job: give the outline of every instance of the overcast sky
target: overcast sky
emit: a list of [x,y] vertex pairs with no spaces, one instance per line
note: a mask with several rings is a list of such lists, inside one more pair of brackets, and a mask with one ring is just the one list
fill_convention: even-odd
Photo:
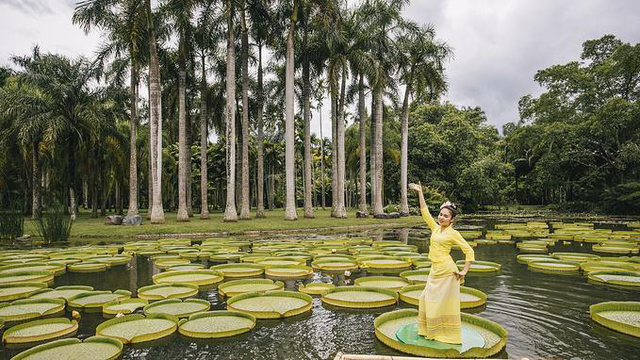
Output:
[[[446,73],[449,83],[449,91],[445,98],[458,106],[480,106],[487,114],[489,123],[501,128],[504,123],[518,120],[517,99],[526,94],[538,95],[541,90],[533,80],[536,70],[578,59],[583,41],[600,37],[605,34],[613,34],[625,42],[640,43],[640,1],[634,0],[413,0],[404,12],[404,16],[420,23],[430,23],[435,26],[438,38],[454,48],[455,58],[447,64]],[[96,31],[86,35],[70,22],[75,0],[0,0],[0,65],[8,64],[10,56],[27,54],[34,44],[39,44],[43,51],[91,57],[100,42],[100,36]],[[323,136],[330,136],[329,109],[326,104],[323,110]],[[311,126],[317,134],[319,127],[317,112]]]

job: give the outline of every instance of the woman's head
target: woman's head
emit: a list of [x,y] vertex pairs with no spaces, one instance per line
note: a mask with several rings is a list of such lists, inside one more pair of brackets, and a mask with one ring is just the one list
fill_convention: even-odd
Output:
[[459,212],[457,205],[448,201],[440,205],[440,212],[438,216],[439,224],[442,226],[449,226],[454,220],[457,216]]

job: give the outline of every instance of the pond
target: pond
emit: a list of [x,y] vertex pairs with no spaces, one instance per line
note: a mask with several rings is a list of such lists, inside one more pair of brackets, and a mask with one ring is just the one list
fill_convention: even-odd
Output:
[[[500,324],[509,332],[506,348],[495,357],[501,358],[622,359],[638,358],[640,353],[640,340],[605,328],[593,322],[589,316],[589,305],[605,301],[640,301],[640,290],[615,288],[590,283],[585,275],[560,275],[532,271],[516,261],[517,250],[514,244],[496,244],[475,247],[476,259],[501,263],[502,269],[496,276],[467,275],[465,286],[481,290],[488,295],[488,301],[483,307],[467,311]],[[392,355],[405,355],[388,347],[375,338],[373,322],[378,315],[399,308],[416,308],[401,302],[396,306],[370,310],[347,310],[323,304],[315,295],[311,312],[282,320],[259,320],[255,329],[245,334],[219,340],[196,341],[177,334],[150,344],[126,345],[122,359],[332,359],[338,351],[346,353]],[[118,266],[104,272],[87,274],[71,273],[56,277],[53,286],[68,285],[90,285],[99,290],[128,289],[134,293],[140,287],[153,284],[152,276],[160,271],[145,257],[135,257],[135,266]],[[422,228],[405,229],[373,232],[376,239],[399,240],[418,247],[420,252],[426,252],[428,232]],[[324,274],[316,271],[311,279],[285,281],[286,290],[296,290],[299,284],[320,281],[343,285],[350,284],[364,274],[355,272],[351,276]],[[94,335],[96,326],[104,321],[101,314],[83,313],[77,335],[81,339]],[[197,297],[211,302],[211,310],[227,309],[225,300],[215,289],[199,292]],[[549,251],[590,252],[590,244],[559,242]],[[20,351],[3,349],[0,356],[6,360]],[[453,259],[463,259],[461,251],[453,251]],[[471,223],[475,225],[493,225],[479,220]]]

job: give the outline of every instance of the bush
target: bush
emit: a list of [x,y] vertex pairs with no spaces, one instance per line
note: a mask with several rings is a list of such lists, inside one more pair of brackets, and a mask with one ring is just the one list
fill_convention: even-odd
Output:
[[549,209],[559,212],[570,213],[586,213],[594,211],[594,204],[590,202],[584,201],[571,201],[567,202],[554,204],[549,205]]
[[629,183],[621,184],[606,190],[603,196],[603,210],[608,213],[613,214],[636,215],[640,215],[640,182],[631,182]]
[[62,208],[58,207],[51,212],[44,213],[38,221],[37,223],[39,235],[44,239],[45,243],[64,242],[68,241],[73,223],[70,216],[65,214]]
[[23,235],[24,231],[24,218],[22,214],[19,210],[2,210],[0,213],[0,239],[4,239],[13,240]]

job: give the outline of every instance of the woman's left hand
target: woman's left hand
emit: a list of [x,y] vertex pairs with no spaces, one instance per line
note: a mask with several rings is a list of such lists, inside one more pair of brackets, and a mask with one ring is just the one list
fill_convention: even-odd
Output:
[[457,280],[463,281],[465,276],[467,272],[467,271],[462,270],[464,271],[454,271],[454,275],[455,275]]

